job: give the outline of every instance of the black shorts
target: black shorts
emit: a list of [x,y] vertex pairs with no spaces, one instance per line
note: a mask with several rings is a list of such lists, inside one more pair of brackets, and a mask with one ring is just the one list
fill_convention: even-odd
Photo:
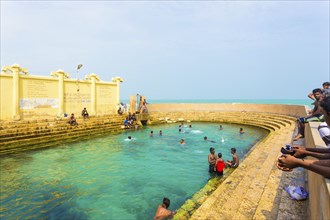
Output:
[[209,172],[212,173],[217,172],[215,171],[214,170],[215,165],[209,165]]

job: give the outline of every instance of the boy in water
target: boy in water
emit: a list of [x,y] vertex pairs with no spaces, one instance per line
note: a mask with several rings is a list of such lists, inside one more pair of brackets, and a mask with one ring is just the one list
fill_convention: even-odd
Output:
[[223,175],[223,171],[226,165],[225,164],[225,163],[222,158],[222,153],[218,153],[218,159],[216,160],[216,164],[214,170],[218,176],[222,176]]
[[167,210],[170,205],[170,201],[169,199],[165,197],[162,204],[158,206],[157,210],[153,219],[154,220],[162,220],[168,218],[172,218],[176,213],[176,211]]
[[226,165],[229,167],[233,168],[237,168],[239,164],[239,159],[237,154],[236,153],[236,148],[231,148],[232,160],[227,160]]
[[217,158],[215,154],[215,150],[212,146],[210,149],[210,154],[208,156],[209,168],[209,172],[212,173],[214,172],[216,162]]

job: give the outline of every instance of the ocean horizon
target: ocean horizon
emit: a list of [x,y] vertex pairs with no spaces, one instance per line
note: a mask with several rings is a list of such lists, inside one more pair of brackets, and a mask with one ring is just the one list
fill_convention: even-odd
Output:
[[[314,101],[307,99],[147,99],[147,103],[150,104],[174,103],[234,103],[239,104],[239,103],[260,104],[277,104],[296,105],[303,105],[307,106],[312,107],[312,102]],[[129,99],[123,99],[121,102],[129,104]]]

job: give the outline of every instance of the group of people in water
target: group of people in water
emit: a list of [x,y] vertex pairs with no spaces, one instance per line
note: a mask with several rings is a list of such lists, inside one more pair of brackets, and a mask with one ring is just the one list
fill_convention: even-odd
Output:
[[[214,174],[218,176],[222,176],[226,167],[229,168],[237,168],[239,165],[239,158],[236,152],[236,148],[231,148],[232,159],[230,160],[224,161],[222,158],[222,153],[215,154],[215,151],[214,147],[210,147],[210,153],[208,156],[209,169],[207,170],[212,174]],[[159,205],[156,211],[155,215],[153,219],[156,220],[164,219],[173,217],[176,213],[176,211],[172,211],[168,209],[170,205],[170,201],[166,196],[163,200],[162,204]],[[179,133],[183,132],[183,124],[182,122],[179,126]],[[215,141],[209,140],[206,135],[203,139],[211,143],[215,143]],[[183,140],[185,139],[180,139],[179,143],[183,145],[187,143]],[[244,131],[243,128],[240,128],[239,133],[243,135]],[[153,137],[154,133],[151,130],[149,136]],[[221,126],[220,124],[219,129],[219,130],[223,130],[222,124]],[[160,137],[162,135],[162,131],[160,129],[159,133]],[[189,125],[188,128],[192,128],[192,125]]]
[[239,164],[239,158],[236,152],[236,148],[231,148],[232,160],[228,160],[225,162],[222,158],[222,153],[218,153],[218,155],[215,154],[215,150],[212,146],[210,149],[210,153],[208,156],[209,167],[209,171],[210,173],[214,173],[219,176],[223,176],[223,172],[226,167],[233,168],[237,168]]

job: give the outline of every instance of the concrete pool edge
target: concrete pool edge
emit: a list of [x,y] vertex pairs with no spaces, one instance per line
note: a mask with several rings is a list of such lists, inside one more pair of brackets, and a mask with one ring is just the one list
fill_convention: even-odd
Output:
[[[210,178],[204,187],[203,187],[190,198],[178,209],[174,219],[186,219],[190,218],[193,214],[209,197],[230,175],[235,169],[231,168],[226,168],[223,176],[221,177],[210,177]],[[271,132],[267,132],[269,133],[263,138],[255,143],[241,159],[240,157],[240,162],[242,163],[260,143],[267,139]],[[263,128],[258,128],[261,129]]]

